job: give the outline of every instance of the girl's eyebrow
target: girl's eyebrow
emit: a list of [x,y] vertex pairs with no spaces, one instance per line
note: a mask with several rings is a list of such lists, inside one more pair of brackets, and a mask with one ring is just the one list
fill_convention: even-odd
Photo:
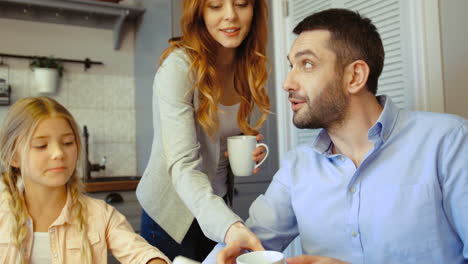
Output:
[[[45,139],[51,137],[49,136],[45,135],[47,136],[38,136],[32,138],[34,139]],[[70,132],[71,133],[66,133],[61,135],[61,137],[72,136],[74,136],[74,133]]]

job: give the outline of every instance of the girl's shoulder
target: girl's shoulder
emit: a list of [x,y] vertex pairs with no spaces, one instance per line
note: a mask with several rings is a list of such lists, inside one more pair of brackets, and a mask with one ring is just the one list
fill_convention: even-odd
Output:
[[83,199],[85,202],[87,207],[91,209],[97,209],[95,210],[104,209],[109,205],[103,200],[101,199],[94,198],[85,194],[83,194]]

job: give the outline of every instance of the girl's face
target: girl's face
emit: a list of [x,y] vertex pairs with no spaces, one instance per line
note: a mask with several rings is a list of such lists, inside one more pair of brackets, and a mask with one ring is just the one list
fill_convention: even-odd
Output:
[[253,16],[253,6],[250,0],[207,0],[203,10],[203,16],[206,27],[210,35],[224,48],[237,48],[247,36],[249,32]]
[[21,157],[17,154],[21,171],[26,188],[38,186],[53,188],[65,186],[75,170],[78,154],[75,136],[72,129],[67,120],[60,117],[50,117],[40,122],[33,134],[31,141],[29,143],[29,150],[25,153],[25,157]]

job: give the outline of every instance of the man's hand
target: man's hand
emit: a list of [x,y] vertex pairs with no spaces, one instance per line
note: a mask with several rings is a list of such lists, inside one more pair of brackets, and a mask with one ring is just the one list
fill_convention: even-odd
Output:
[[286,259],[287,264],[348,264],[350,263],[346,262],[336,259],[327,257],[319,256],[300,255],[300,256],[290,258]]
[[259,240],[254,233],[249,230],[245,225],[239,222],[236,222],[229,228],[225,236],[225,242],[227,246],[221,251],[217,254],[217,264],[234,264],[237,257],[242,253],[247,250],[253,251],[264,250],[264,249]]

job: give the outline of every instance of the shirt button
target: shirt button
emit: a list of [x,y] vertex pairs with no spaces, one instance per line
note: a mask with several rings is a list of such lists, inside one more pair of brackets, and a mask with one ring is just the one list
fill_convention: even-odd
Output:
[[386,134],[384,134],[383,138],[386,139],[388,139],[388,135]]
[[351,233],[352,237],[356,237],[357,235],[357,233],[355,232],[353,232]]
[[355,193],[356,191],[356,190],[353,186],[352,189],[351,187],[349,191],[352,193]]
[[345,159],[342,155],[339,159],[342,161],[346,160]]

